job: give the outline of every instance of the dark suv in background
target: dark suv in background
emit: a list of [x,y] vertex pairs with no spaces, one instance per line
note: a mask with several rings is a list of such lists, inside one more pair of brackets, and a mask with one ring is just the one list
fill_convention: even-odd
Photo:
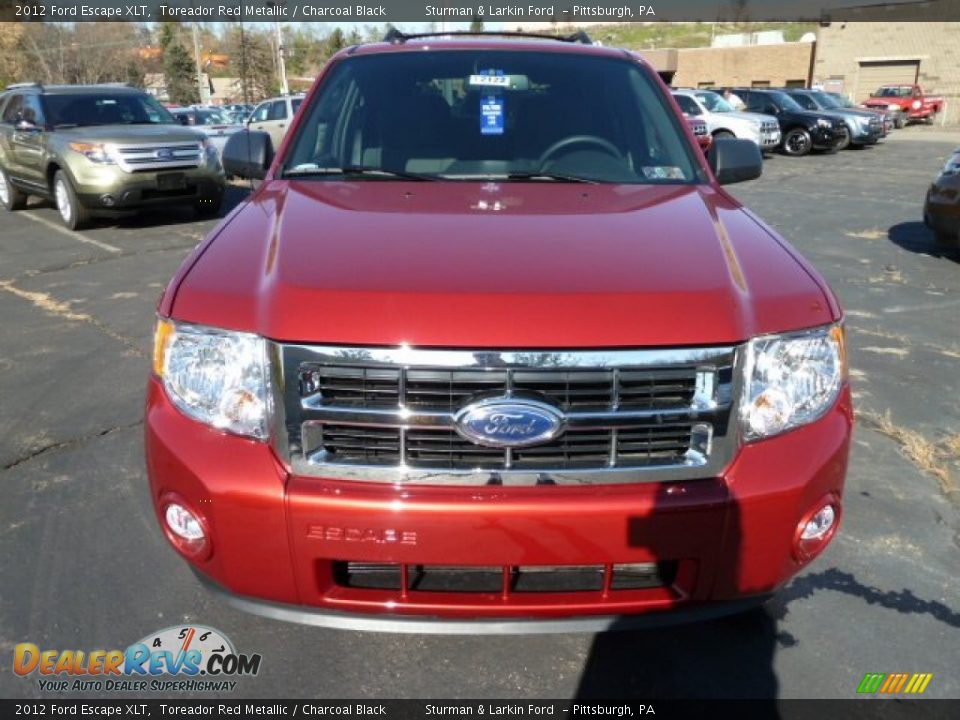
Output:
[[180,125],[165,108],[147,93],[125,85],[49,86],[31,83],[8,87],[0,96],[0,202],[9,212],[24,208],[30,194],[53,200],[65,225],[73,230],[85,226],[94,214],[108,214],[154,206],[191,205],[202,215],[218,215],[226,183],[217,150],[200,132]]
[[791,156],[803,156],[815,149],[833,151],[846,142],[847,128],[843,120],[818,111],[805,110],[786,91],[750,88],[737,88],[732,90],[745,102],[747,111],[775,116],[779,122],[782,135],[781,148],[784,153]]
[[843,120],[847,128],[847,142],[841,142],[837,149],[844,149],[848,146],[861,147],[875,144],[886,134],[882,117],[875,112],[862,109],[845,108],[825,91],[812,89],[786,89],[785,91],[803,108],[810,111],[818,111]]

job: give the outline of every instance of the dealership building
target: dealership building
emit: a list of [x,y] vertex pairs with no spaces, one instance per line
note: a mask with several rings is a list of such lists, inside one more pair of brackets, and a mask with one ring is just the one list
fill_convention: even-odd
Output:
[[818,87],[845,94],[855,101],[862,101],[883,84],[920,84],[926,93],[945,97],[945,110],[936,122],[960,125],[960,22],[897,22],[898,5],[890,5],[890,21],[858,21],[856,10],[844,10],[848,18],[825,18],[809,42],[754,44],[755,36],[744,35],[742,45],[723,47],[651,50],[642,52],[666,81],[675,87],[745,86],[750,87]]

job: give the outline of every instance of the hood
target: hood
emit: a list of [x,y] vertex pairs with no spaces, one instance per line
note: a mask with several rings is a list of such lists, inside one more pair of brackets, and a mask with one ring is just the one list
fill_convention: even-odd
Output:
[[139,142],[181,142],[196,141],[204,136],[193,129],[177,124],[147,125],[122,125],[102,125],[57,129],[54,134],[65,139],[89,141],[105,143],[132,144]]
[[912,102],[912,98],[882,97],[870,97],[862,104],[866,105],[886,108],[891,105],[898,107]]
[[736,111],[734,112],[722,113],[720,117],[731,117],[750,121],[754,123],[770,123],[777,124],[777,120],[775,116],[760,113],[744,111]]
[[787,247],[730,198],[712,186],[359,181],[276,181],[266,182],[247,204],[236,211],[167,292],[161,311],[185,321],[258,333],[276,340],[307,343],[519,348],[707,345],[737,342],[753,335],[820,325],[834,320],[835,306],[817,277]]

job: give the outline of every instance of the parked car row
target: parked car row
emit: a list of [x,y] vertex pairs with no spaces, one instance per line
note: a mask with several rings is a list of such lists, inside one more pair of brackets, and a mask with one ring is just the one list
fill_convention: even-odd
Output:
[[816,89],[792,88],[747,88],[731,87],[716,91],[705,89],[674,89],[673,95],[683,113],[690,118],[698,118],[705,121],[713,138],[734,137],[753,140],[764,153],[778,150],[789,156],[803,156],[814,150],[833,151],[876,144],[892,132],[897,123],[893,114],[886,109],[857,108],[837,95]]

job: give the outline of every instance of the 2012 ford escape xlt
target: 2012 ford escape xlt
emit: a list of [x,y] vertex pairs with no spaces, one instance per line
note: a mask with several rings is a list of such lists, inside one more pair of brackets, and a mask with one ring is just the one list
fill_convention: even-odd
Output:
[[328,63],[275,155],[267,135],[250,131],[233,136],[223,153],[226,172],[263,181],[186,260],[161,297],[146,411],[146,451],[152,497],[164,534],[205,583],[247,610],[304,623],[413,631],[531,631],[599,628],[732,612],[764,599],[822,551],[838,529],[852,423],[841,308],[823,279],[785,241],[720,187],[760,175],[761,151],[749,140],[721,139],[705,160],[667,89],[642,58],[619,50],[554,39],[412,37],[393,33],[388,42],[346,49]]

